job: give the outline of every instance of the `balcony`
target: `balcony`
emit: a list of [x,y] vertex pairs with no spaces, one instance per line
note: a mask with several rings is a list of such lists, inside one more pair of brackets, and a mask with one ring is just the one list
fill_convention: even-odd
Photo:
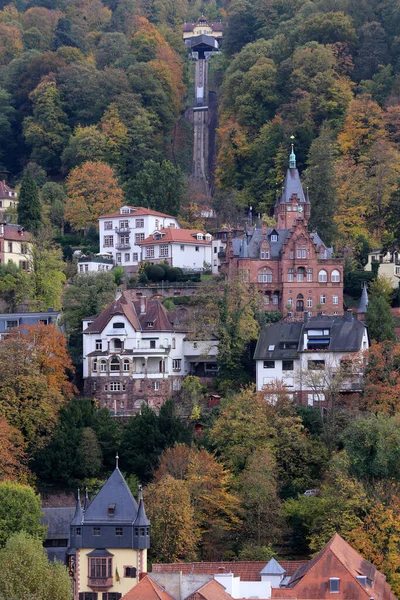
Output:
[[106,591],[111,587],[113,586],[113,578],[111,577],[90,577],[89,575],[88,580],[88,587],[96,591]]
[[121,234],[130,233],[130,232],[132,228],[130,227],[115,227],[115,231],[117,234]]
[[131,244],[130,242],[128,243],[119,243],[115,244],[115,248],[118,250],[127,250],[131,249]]

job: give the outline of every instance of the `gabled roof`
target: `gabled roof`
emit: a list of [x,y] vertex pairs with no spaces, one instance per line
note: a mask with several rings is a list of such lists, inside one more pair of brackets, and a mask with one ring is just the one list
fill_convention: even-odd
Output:
[[213,579],[201,587],[192,595],[196,597],[196,599],[213,600],[232,600],[232,596],[226,592],[224,586],[222,585],[214,579]]
[[[124,521],[133,523],[136,518],[138,510],[138,506],[121,473],[117,467],[92,501],[84,514],[84,523],[91,522],[95,523],[104,522],[120,522]],[[108,514],[108,509],[111,504],[115,504],[114,514]]]
[[190,243],[194,245],[211,245],[212,236],[209,241],[203,239],[199,240],[196,238],[197,234],[207,235],[205,232],[198,230],[171,228],[162,228],[156,233],[161,235],[161,239],[154,239],[154,234],[152,234],[142,241],[137,244],[140,245],[148,245],[172,243]]
[[43,514],[41,518],[41,525],[47,526],[46,539],[61,539],[68,538],[69,536],[71,521],[74,517],[75,511],[75,507],[46,507],[42,509]]
[[1,199],[5,199],[14,198],[16,201],[17,197],[15,196],[10,196],[10,193],[14,193],[15,191],[14,189],[7,185],[5,181],[3,180],[1,181],[0,182],[0,197]]
[[[299,568],[290,581],[289,588],[293,588],[294,597],[303,598],[296,591],[296,587],[300,585],[303,581],[309,591],[311,585],[321,585],[321,575],[327,580],[335,575],[331,572],[332,561],[330,557],[334,556],[348,572],[352,579],[342,584],[341,597],[356,598],[378,598],[382,600],[395,600],[395,596],[391,591],[384,575],[377,570],[375,566],[366,560],[343,539],[339,534],[335,533],[322,550],[310,561],[305,565]],[[357,579],[358,575],[367,577],[367,583],[365,588]],[[274,595],[285,597],[284,590],[281,594],[274,590]],[[318,577],[316,578],[315,568],[319,566]],[[348,594],[343,588],[349,587]]]
[[260,572],[260,574],[265,575],[282,575],[286,573],[286,572],[278,562],[273,558],[270,559],[270,560]]
[[124,218],[142,216],[153,216],[167,218],[176,220],[177,218],[171,215],[166,214],[150,209],[141,206],[137,207],[129,206],[131,212],[127,214],[122,213],[119,211],[100,216],[99,219],[113,218],[118,217]]
[[[97,333],[103,332],[112,318],[118,315],[125,316],[128,321],[136,331],[171,331],[174,327],[169,317],[169,313],[158,299],[149,299],[145,298],[137,300],[132,300],[129,291],[125,291],[118,299],[113,301],[101,314],[94,318],[93,322],[84,330],[84,334]],[[146,305],[145,312],[141,314],[141,304],[143,301]],[[154,323],[149,327],[147,323]]]
[[175,600],[171,595],[167,593],[165,589],[153,580],[149,576],[145,576],[142,580],[123,596],[121,600]]

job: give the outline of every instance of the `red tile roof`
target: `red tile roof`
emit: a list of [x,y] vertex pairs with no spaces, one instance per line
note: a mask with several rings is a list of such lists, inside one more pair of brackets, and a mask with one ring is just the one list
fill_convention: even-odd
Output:
[[[299,600],[307,599],[311,597],[320,598],[331,598],[333,594],[329,593],[329,578],[337,576],[340,580],[340,594],[342,598],[357,598],[357,600],[376,598],[380,600],[396,600],[384,575],[350,546],[337,532],[326,545],[311,561],[299,568],[292,578],[287,588],[272,588],[272,598],[295,598]],[[367,583],[366,588],[357,580],[357,576],[364,576],[373,582],[371,586]]]
[[186,600],[232,600],[232,596],[226,592],[224,587],[220,583],[215,580],[211,580],[197,590],[192,594],[188,596]]
[[[7,185],[4,180],[2,181],[0,181],[0,198],[5,199],[7,199],[11,197],[9,194],[11,193],[9,192],[14,192],[15,190]],[[16,196],[13,196],[14,200],[16,200]]]
[[8,224],[4,226],[4,239],[8,241],[15,241],[26,242],[30,241],[30,234],[26,232],[22,226],[18,225]]
[[[261,581],[260,571],[266,566],[267,561],[241,561],[227,562],[204,562],[182,563],[170,563],[166,564],[154,563],[152,566],[152,572],[181,572],[184,574],[208,574],[213,575],[221,573],[233,573],[235,577],[240,577],[242,581]],[[291,576],[296,572],[298,568],[306,564],[309,561],[279,561],[279,563],[285,570],[287,575]]]
[[176,217],[169,215],[156,211],[143,207],[138,207],[128,206],[133,211],[127,214],[123,213],[122,215],[120,211],[100,216],[99,219],[102,219],[119,217],[123,218],[149,215],[161,217],[165,218],[176,219]]
[[121,600],[175,600],[172,596],[165,591],[161,586],[150,578],[151,577],[146,576],[136,585],[128,592],[123,596]]
[[163,233],[161,239],[154,239],[153,233],[137,245],[150,245],[171,243],[190,243],[194,245],[211,245],[211,241],[204,240],[198,240],[195,236],[200,232],[204,237],[205,233],[199,230],[197,230],[170,228],[162,228],[158,233]]
[[[169,331],[179,329],[172,321],[173,315],[168,312],[161,302],[157,299],[149,299],[145,297],[133,301],[130,296],[130,291],[124,291],[119,299],[115,300],[99,315],[94,320],[84,331],[85,334],[90,333],[98,333],[103,331],[113,316],[120,315],[126,317],[128,321],[136,331]],[[148,323],[153,323],[149,327]]]

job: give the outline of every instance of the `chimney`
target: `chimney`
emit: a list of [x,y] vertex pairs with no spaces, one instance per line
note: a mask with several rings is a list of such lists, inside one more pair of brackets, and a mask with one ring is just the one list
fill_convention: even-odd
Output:
[[147,310],[147,297],[143,296],[140,300],[140,313],[141,315],[146,314]]
[[346,312],[346,320],[351,321],[353,320],[353,313],[352,309],[348,309]]
[[265,223],[262,223],[262,235],[266,235],[267,233],[267,227]]

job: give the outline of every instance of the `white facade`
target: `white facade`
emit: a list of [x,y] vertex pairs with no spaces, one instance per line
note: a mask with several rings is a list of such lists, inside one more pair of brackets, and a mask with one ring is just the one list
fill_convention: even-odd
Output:
[[212,262],[212,235],[207,233],[182,229],[172,232],[162,229],[154,233],[141,243],[142,251],[141,256],[141,260],[156,264],[162,262],[166,262],[173,267],[178,267],[187,271],[203,271],[211,268]]
[[[277,347],[270,338],[271,344],[266,346],[264,354],[256,359],[256,385],[257,391],[262,391],[265,386],[279,381],[285,385],[289,393],[301,393],[303,402],[311,406],[325,400],[324,391],[335,385],[335,376],[339,392],[359,392],[362,388],[362,353],[369,348],[369,341],[367,328],[357,323],[363,330],[359,338],[359,344],[357,349],[333,351],[320,349],[325,340],[328,346],[333,336],[330,322],[325,329],[304,329],[297,346],[294,340],[283,343],[287,344],[285,351]],[[343,371],[343,360],[350,363],[345,365],[347,370]],[[340,379],[337,378],[340,370]],[[317,341],[317,347],[313,347]]]
[[393,289],[397,289],[399,287],[400,277],[400,254],[397,252],[392,253],[388,252],[385,253],[381,250],[376,250],[368,254],[368,261],[365,267],[365,271],[372,271],[372,265],[375,261],[379,263],[378,276],[383,275],[391,279]]
[[113,268],[113,260],[106,259],[80,258],[77,263],[77,274],[109,271]]
[[212,257],[211,266],[212,274],[218,274],[221,263],[220,253],[226,251],[226,241],[219,239],[214,239],[212,242]]
[[258,598],[267,599],[271,598],[271,582],[266,580],[260,581],[242,581],[240,577],[235,577],[232,572],[228,574],[217,574],[213,576],[215,580],[225,587],[226,592],[231,595],[235,599],[243,599]]
[[162,213],[141,207],[123,206],[118,212],[103,216],[99,218],[100,253],[111,253],[115,264],[125,267],[137,267],[140,261],[140,249],[139,242],[142,241],[155,231],[161,228],[181,228],[176,218]]

